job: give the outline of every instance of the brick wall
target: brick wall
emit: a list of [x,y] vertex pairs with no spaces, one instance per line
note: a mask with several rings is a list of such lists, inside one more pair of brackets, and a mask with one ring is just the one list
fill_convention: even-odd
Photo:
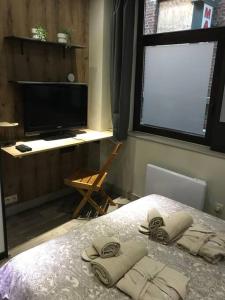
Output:
[[213,25],[216,26],[225,26],[225,0],[219,0],[218,3],[218,5],[216,9],[215,8],[214,16],[214,20]]
[[158,10],[158,1],[150,0],[145,0],[145,16],[144,33],[147,34],[151,34],[156,32],[157,28]]
[[[145,34],[149,34],[156,33],[157,28],[158,14],[158,0],[145,0]],[[214,16],[212,24],[214,26],[225,26],[225,0],[218,0],[218,4],[214,11]]]

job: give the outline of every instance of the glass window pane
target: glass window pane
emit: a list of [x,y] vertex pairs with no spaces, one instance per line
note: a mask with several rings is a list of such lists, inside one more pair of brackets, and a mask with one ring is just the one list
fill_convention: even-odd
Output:
[[204,136],[205,132],[207,109],[211,87],[212,75],[212,71],[214,68],[214,42],[205,43],[188,44],[149,46],[145,48],[145,61],[144,74],[143,97],[141,123],[143,125],[159,127],[197,135]]

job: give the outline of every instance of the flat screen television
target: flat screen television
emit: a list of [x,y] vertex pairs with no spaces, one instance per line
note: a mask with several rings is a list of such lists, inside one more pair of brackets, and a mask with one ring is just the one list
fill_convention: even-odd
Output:
[[30,135],[64,130],[85,127],[87,124],[87,95],[88,93],[86,84],[54,83],[30,83],[22,83],[24,111],[24,129],[26,135]]

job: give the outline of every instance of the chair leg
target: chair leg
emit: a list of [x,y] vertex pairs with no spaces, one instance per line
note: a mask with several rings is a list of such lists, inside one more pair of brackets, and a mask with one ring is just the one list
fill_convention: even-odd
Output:
[[116,206],[116,204],[115,204],[110,196],[106,194],[106,192],[102,189],[100,189],[100,193],[106,198],[106,202],[107,200],[112,206]]
[[105,213],[105,211],[97,204],[96,203],[91,197],[88,199],[88,202],[102,215],[106,214]]
[[95,202],[91,197],[92,191],[90,191],[90,190],[86,192],[80,189],[77,189],[83,197],[83,198],[80,203],[76,209],[73,214],[73,217],[76,218],[79,214],[80,211],[87,202],[89,202],[98,212],[98,213],[102,215],[106,213],[105,212],[99,205],[98,206]]
[[106,215],[107,211],[107,207],[109,203],[107,199],[106,200],[105,204],[103,208],[103,209]]
[[[84,206],[87,202],[88,201],[88,197],[87,192],[84,196],[83,194],[83,197],[77,208],[75,210],[73,214],[73,218],[77,218],[77,215],[78,217],[80,211]],[[79,189],[78,191],[81,193],[81,192]]]

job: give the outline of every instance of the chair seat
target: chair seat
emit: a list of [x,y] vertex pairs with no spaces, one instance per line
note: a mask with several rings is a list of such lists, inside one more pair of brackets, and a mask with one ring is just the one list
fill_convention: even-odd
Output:
[[[105,214],[108,204],[115,205],[113,201],[109,195],[104,191],[102,186],[105,179],[108,171],[113,161],[122,145],[122,142],[117,142],[114,147],[112,152],[103,165],[100,171],[84,170],[80,169],[76,171],[73,175],[65,179],[64,178],[64,183],[69,186],[75,188],[83,197],[76,208],[73,214],[73,217],[76,218],[79,214],[81,210],[87,202],[95,209],[97,213],[101,215]],[[105,201],[104,206],[98,204],[92,197],[92,192],[99,192]]]
[[[87,190],[91,187],[98,176],[100,174],[96,171],[88,170],[77,170],[74,174],[69,177],[65,179],[64,178],[64,183],[69,186],[74,187],[79,189],[83,189]],[[98,191],[101,187],[104,181],[106,176],[107,176],[107,172],[105,172],[101,179],[98,183],[94,189],[94,191]]]

